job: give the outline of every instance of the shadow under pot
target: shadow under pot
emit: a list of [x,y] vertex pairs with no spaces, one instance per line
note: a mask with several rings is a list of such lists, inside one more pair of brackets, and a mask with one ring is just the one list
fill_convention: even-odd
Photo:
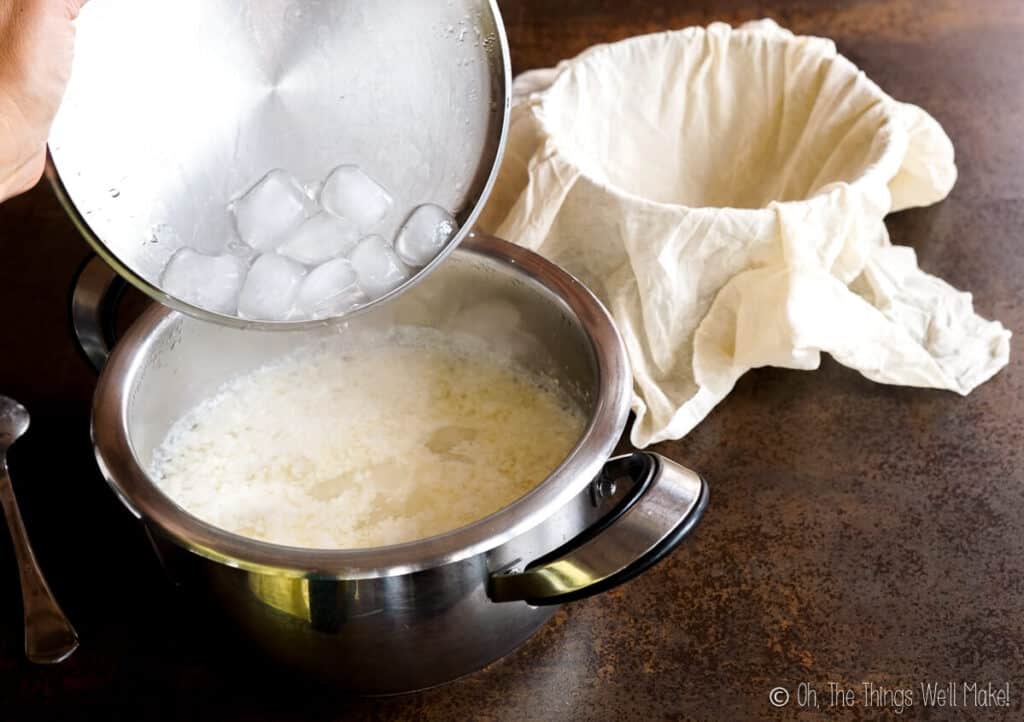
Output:
[[93,436],[99,467],[122,503],[144,523],[171,574],[212,605],[274,659],[357,693],[375,695],[408,692],[441,684],[484,667],[515,649],[551,617],[557,605],[597,594],[635,577],[674,549],[691,530],[707,505],[707,487],[697,474],[651,452],[611,458],[628,418],[632,376],[623,343],[604,307],[577,280],[535,254],[494,237],[473,236],[427,280],[387,305],[351,319],[349,332],[410,325],[450,331],[461,310],[491,303],[509,303],[519,310],[517,324],[479,324],[471,331],[492,349],[501,349],[516,363],[558,380],[589,418],[582,436],[563,463],[525,496],[484,519],[442,535],[394,546],[354,550],[297,549],[253,540],[216,528],[187,513],[161,492],[147,473],[153,452],[176,420],[233,378],[260,367],[301,346],[339,333],[334,327],[274,332],[218,327],[154,304],[133,324],[107,359],[109,335],[101,324],[104,302],[115,285],[112,273],[97,260],[83,269],[73,298],[75,327],[87,355],[102,368],[93,407]]

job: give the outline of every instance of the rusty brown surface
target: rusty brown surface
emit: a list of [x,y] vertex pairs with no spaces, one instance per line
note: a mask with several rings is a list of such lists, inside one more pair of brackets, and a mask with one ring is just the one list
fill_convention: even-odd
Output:
[[[82,634],[82,649],[63,667],[33,669],[22,658],[20,606],[9,544],[0,541],[0,718],[305,720],[360,719],[650,719],[1022,719],[1024,692],[1024,379],[1020,341],[1014,340],[1011,366],[971,396],[878,386],[828,360],[818,372],[756,371],[743,378],[732,395],[688,439],[658,449],[705,472],[712,485],[712,503],[696,536],[662,565],[619,590],[567,607],[523,649],[480,673],[437,690],[394,700],[350,700],[250,669],[166,588],[137,529],[104,486],[92,462],[86,416],[93,377],[72,348],[64,309],[70,277],[88,252],[45,187],[0,206],[0,391],[21,398],[34,413],[33,431],[12,458],[26,520],[51,583]],[[898,214],[889,223],[894,241],[915,247],[924,268],[973,293],[980,312],[1024,330],[1024,5],[1017,0],[934,2],[868,0],[849,2],[566,0],[503,1],[516,70],[549,65],[596,42],[719,19],[734,22],[770,15],[797,32],[828,36],[893,96],[923,105],[941,121],[956,143],[961,178],[951,198],[937,207]],[[860,705],[846,711],[828,707],[827,684],[915,686],[926,679],[1011,683],[1011,709],[925,710],[919,703],[899,716]],[[803,681],[819,689],[818,711],[776,710],[768,705],[768,689]]]

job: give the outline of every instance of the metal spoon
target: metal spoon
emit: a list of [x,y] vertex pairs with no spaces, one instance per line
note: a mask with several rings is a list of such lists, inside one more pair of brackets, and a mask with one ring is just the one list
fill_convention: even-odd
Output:
[[26,655],[31,662],[43,664],[58,663],[68,658],[78,646],[77,634],[59,607],[40,570],[29,542],[15,498],[6,462],[6,452],[11,445],[28,430],[30,419],[27,410],[17,402],[5,396],[0,396],[0,498],[18,562],[23,600]]

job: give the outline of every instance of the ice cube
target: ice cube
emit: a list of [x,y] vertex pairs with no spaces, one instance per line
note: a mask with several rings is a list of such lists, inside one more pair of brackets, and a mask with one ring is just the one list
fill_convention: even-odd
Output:
[[163,271],[160,282],[161,288],[168,294],[176,298],[209,311],[224,314],[233,314],[236,310],[240,290],[245,280],[248,266],[245,259],[229,254],[215,256],[202,254],[190,248],[180,248],[169,260]]
[[395,245],[396,250],[404,262],[414,267],[422,267],[428,265],[458,232],[458,224],[452,215],[442,207],[432,204],[426,204],[420,206],[413,211],[399,232]]
[[319,197],[322,207],[331,213],[346,219],[357,226],[362,232],[369,232],[382,221],[389,211],[393,202],[392,198],[384,188],[355,165],[342,165],[334,170],[325,181]]
[[316,211],[316,204],[305,192],[300,183],[286,171],[276,169],[271,171],[254,186],[231,205],[237,231],[242,240],[254,249],[264,253],[272,251],[285,240],[287,236]]
[[312,270],[303,281],[297,293],[296,306],[301,313],[313,319],[324,319],[343,315],[368,300],[357,283],[357,275],[350,261],[342,257],[327,262]]
[[353,224],[345,219],[322,212],[307,220],[288,236],[286,241],[279,247],[277,253],[309,266],[316,266],[348,253],[354,248],[361,238],[359,231]]
[[410,276],[410,269],[403,263],[394,250],[381,236],[373,235],[362,240],[350,254],[349,259],[357,275],[360,288],[372,299],[379,298],[402,284]]
[[274,254],[266,254],[261,256],[253,263],[239,297],[238,312],[242,317],[254,320],[271,321],[283,321],[291,318],[298,289],[306,273],[304,267],[293,260]]

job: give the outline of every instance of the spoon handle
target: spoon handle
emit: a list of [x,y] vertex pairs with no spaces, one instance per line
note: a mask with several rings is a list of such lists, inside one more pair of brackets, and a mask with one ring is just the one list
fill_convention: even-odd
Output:
[[57,603],[42,574],[28,539],[15,497],[5,461],[0,459],[0,497],[18,563],[23,601],[26,655],[31,662],[42,664],[60,663],[72,654],[78,646],[77,634]]

